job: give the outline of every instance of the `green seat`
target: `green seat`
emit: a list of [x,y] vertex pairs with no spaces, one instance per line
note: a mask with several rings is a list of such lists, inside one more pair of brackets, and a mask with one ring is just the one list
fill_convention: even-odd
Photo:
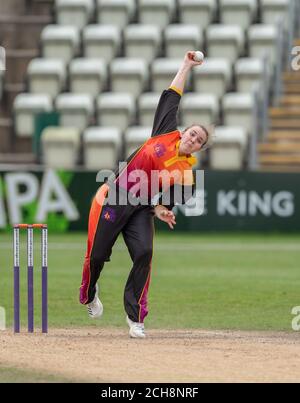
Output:
[[39,160],[40,152],[40,140],[41,134],[46,127],[51,126],[60,126],[60,114],[56,112],[41,112],[36,115],[35,120],[35,127],[33,140],[32,145],[34,154],[36,155],[38,160]]

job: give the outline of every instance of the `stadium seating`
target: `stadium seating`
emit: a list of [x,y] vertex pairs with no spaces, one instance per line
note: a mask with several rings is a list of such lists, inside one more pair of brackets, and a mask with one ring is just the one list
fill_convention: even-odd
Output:
[[[263,79],[264,69],[263,61],[261,59],[253,58],[241,58],[236,62],[235,67],[235,72],[237,91],[240,92],[251,92],[260,82]],[[266,80],[269,81],[269,78]]]
[[88,94],[96,97],[102,90],[106,88],[107,84],[107,70],[106,63],[101,59],[97,59],[79,58],[71,61],[70,66],[70,88],[71,92],[75,93],[79,93]]
[[194,24],[199,26],[205,29],[210,23],[214,21],[217,9],[217,0],[178,0],[179,10],[179,18],[181,23],[188,24]]
[[132,24],[127,26],[124,30],[124,40],[125,56],[129,58],[131,57],[134,58],[138,57],[143,59],[147,62],[150,62],[161,53],[161,32],[158,26],[152,25]]
[[127,157],[129,156],[148,139],[151,135],[152,127],[148,127],[137,126],[133,127],[129,127],[125,132],[124,138],[125,142],[125,156]]
[[166,57],[171,58],[181,58],[188,51],[192,49],[203,49],[203,33],[200,27],[196,25],[172,24],[165,29],[166,56]]
[[139,22],[142,24],[154,24],[158,26],[162,29],[172,22],[173,20],[176,8],[175,9],[176,3],[172,0],[139,0]]
[[[28,64],[27,74],[29,95],[43,95],[42,109],[52,110],[52,101],[56,111],[61,115],[61,124],[65,127],[74,127],[83,132],[85,166],[89,169],[97,169],[99,165],[98,153],[102,155],[106,166],[122,149],[119,143],[122,133],[126,133],[124,140],[127,155],[150,135],[154,117],[161,92],[169,87],[182,62],[182,57],[187,50],[196,49],[203,50],[206,56],[203,64],[193,69],[187,80],[178,115],[178,123],[183,127],[196,123],[207,125],[220,125],[220,135],[224,139],[218,143],[216,154],[222,145],[227,152],[240,153],[233,166],[242,166],[244,160],[240,158],[244,134],[252,135],[254,110],[252,91],[263,81],[265,89],[274,77],[274,66],[279,43],[278,17],[282,15],[287,23],[290,10],[290,0],[55,0],[55,23],[45,27],[41,34],[41,57],[33,60]],[[33,133],[33,116],[37,105],[33,98],[28,98],[27,113],[27,136]],[[233,146],[228,140],[229,133],[224,126],[232,127],[236,137]],[[20,118],[24,120],[24,113],[14,114]],[[22,99],[15,103],[17,112],[19,104]],[[107,141],[110,133],[113,141]],[[17,128],[22,133],[22,124]],[[245,129],[241,135],[240,126]],[[225,164],[230,165],[230,158]]]
[[125,130],[129,125],[133,123],[135,116],[135,99],[131,94],[127,93],[104,93],[99,96],[97,100],[97,124],[100,126],[114,126],[121,130]]
[[67,63],[74,57],[78,54],[79,50],[80,41],[80,37],[78,28],[71,26],[49,25],[42,30],[41,36],[43,57],[48,58],[59,58]]
[[135,0],[97,0],[97,19],[98,23],[103,24],[107,24],[107,23],[118,26],[122,29],[129,23],[131,22],[134,17],[136,10],[136,5]]
[[213,58],[225,58],[231,62],[235,62],[237,58],[241,55],[244,50],[244,46],[245,42],[244,33],[242,28],[238,26],[215,24],[209,26],[206,31],[207,43],[208,57]]
[[194,68],[193,74],[194,82],[194,91],[201,93],[210,93],[216,96],[221,97],[229,88],[231,84],[232,80],[232,74],[231,63],[225,59],[221,59],[207,58],[202,66],[198,66]]
[[73,127],[78,128],[81,132],[89,125],[94,114],[94,109],[93,98],[86,94],[73,94],[66,93],[58,95],[55,101],[55,105],[56,109],[60,114],[60,121],[62,126],[67,127]]
[[36,94],[30,94],[24,93],[16,96],[13,107],[15,128],[15,132],[17,136],[22,137],[32,137],[34,132],[35,126],[34,118],[37,113],[42,112],[51,112],[53,109],[51,97],[46,95]]
[[272,25],[256,24],[250,26],[248,32],[249,51],[250,57],[255,58],[261,58],[267,54],[269,59],[271,63],[275,63],[277,49],[278,31],[277,27]]
[[228,93],[223,96],[222,102],[223,111],[224,119],[224,124],[227,126],[239,126],[244,127],[248,134],[252,134],[254,129],[253,113],[254,101],[253,95],[250,93]]
[[56,0],[55,5],[55,9],[56,13],[57,23],[61,25],[73,25],[81,29],[88,23],[95,11],[94,8],[94,0]]
[[[159,58],[154,60],[152,64],[151,73],[151,77],[152,91],[160,93],[165,89],[166,89],[171,85],[172,81],[178,70],[182,62],[182,58],[178,59],[173,59]],[[185,89],[188,90],[191,84],[191,76],[188,76],[186,84]]]
[[119,28],[115,26],[111,25],[95,25],[87,25],[83,31],[83,52],[85,57],[90,58],[103,58],[108,64],[115,57],[119,54],[120,49],[121,45],[121,32]]
[[189,126],[195,123],[206,125],[216,124],[219,119],[219,101],[217,97],[211,94],[202,94],[188,93],[183,96],[181,103],[181,124],[185,126]]
[[273,24],[278,25],[279,20],[282,19],[285,27],[289,24],[289,10],[290,0],[260,0],[262,20],[262,23],[267,24]]
[[53,127],[49,126],[43,130],[41,137],[41,141],[43,157],[43,161],[47,167],[69,169],[74,169],[78,162],[80,146],[80,130],[75,127]]
[[66,83],[66,69],[65,64],[62,60],[58,59],[53,59],[37,58],[32,60],[29,64],[27,72],[29,89],[30,93],[43,94],[48,94],[53,98],[59,94],[64,88]]
[[210,150],[210,166],[212,169],[229,170],[239,170],[243,168],[247,147],[247,135],[246,130],[242,127],[219,126],[215,128],[215,135],[214,146]]
[[99,127],[90,127],[85,130],[83,136],[84,158],[84,167],[90,170],[109,169],[114,170],[120,157],[122,142],[122,131],[114,127],[106,127],[103,126]]
[[156,111],[161,94],[159,93],[144,93],[139,97],[138,102],[138,115],[139,119],[138,121],[141,126],[152,126],[153,124],[155,112]]
[[147,63],[143,59],[117,58],[112,61],[111,66],[111,90],[114,92],[127,92],[132,94],[137,97],[144,91],[148,83],[149,76]]
[[221,23],[231,25],[236,25],[240,26],[244,30],[248,28],[253,22],[257,15],[258,8],[257,7],[257,0],[220,0],[220,19]]

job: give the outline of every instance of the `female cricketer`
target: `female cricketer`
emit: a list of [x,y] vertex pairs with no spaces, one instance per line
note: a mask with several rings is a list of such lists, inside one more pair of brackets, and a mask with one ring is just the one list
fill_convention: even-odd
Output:
[[[126,319],[129,326],[129,336],[136,338],[145,338],[144,320],[148,312],[147,307],[147,296],[150,280],[155,216],[169,225],[172,230],[176,222],[172,209],[176,202],[176,186],[180,186],[191,196],[193,192],[193,179],[192,166],[198,161],[191,154],[198,151],[205,146],[209,139],[208,130],[203,126],[196,124],[180,132],[177,128],[177,113],[187,76],[193,67],[202,64],[202,61],[194,61],[195,51],[188,51],[185,56],[183,62],[169,88],[163,91],[155,114],[153,128],[151,137],[126,160],[126,169],[119,169],[112,180],[109,180],[100,187],[93,201],[90,212],[89,220],[87,250],[84,263],[80,293],[80,302],[87,306],[90,318],[99,318],[103,312],[103,306],[98,297],[99,290],[97,283],[104,264],[110,260],[113,245],[120,234],[122,234],[133,263],[124,291],[124,306],[127,315]],[[151,173],[163,171],[172,172],[168,187],[159,180],[159,191],[162,196],[168,193],[169,203],[163,203],[164,197],[161,197],[156,205],[152,204],[153,191],[151,187]],[[129,179],[136,177],[135,172],[144,173],[138,191],[135,181]],[[136,203],[124,203],[120,201],[124,194],[132,196]],[[141,185],[152,193],[145,198],[141,191]]]

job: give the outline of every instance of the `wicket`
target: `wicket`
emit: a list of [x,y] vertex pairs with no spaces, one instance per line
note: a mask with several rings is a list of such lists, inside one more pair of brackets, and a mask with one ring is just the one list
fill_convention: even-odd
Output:
[[34,246],[33,241],[34,229],[41,229],[41,249],[42,271],[42,333],[48,333],[48,327],[48,270],[48,229],[46,224],[20,224],[14,226],[14,241],[13,245],[14,253],[14,333],[20,333],[20,229],[27,229],[27,279],[28,325],[28,333],[34,333],[34,275],[33,277],[34,269]]

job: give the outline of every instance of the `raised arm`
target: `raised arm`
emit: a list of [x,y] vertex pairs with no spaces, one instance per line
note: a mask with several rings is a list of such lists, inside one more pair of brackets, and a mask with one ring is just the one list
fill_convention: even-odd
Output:
[[[187,77],[190,71],[194,66],[201,65],[203,61],[199,62],[194,61],[195,51],[188,51],[185,56],[182,64],[172,82],[169,89],[164,91],[160,99],[157,109],[154,121],[152,136],[161,134],[176,130],[177,126],[176,118],[179,104],[183,92]],[[168,224],[172,230],[176,224],[176,218],[174,214],[171,210],[177,202],[184,204],[192,197],[196,186],[189,184],[191,185],[173,185],[169,190],[169,203],[165,203],[162,196],[155,208],[155,216]],[[177,196],[179,196],[180,201],[177,201]],[[185,197],[181,197],[184,193]]]
[[190,51],[186,53],[182,64],[172,82],[170,88],[172,88],[181,95],[183,94],[184,89],[187,77],[190,71],[194,66],[201,65],[202,61],[200,62],[194,61],[195,51]]
[[202,64],[202,62],[197,62],[193,60],[196,51],[190,51],[185,54],[184,60],[181,65],[168,90],[164,90],[160,98],[155,115],[154,120],[152,132],[152,137],[158,135],[166,133],[173,131],[177,129],[177,114],[180,101],[183,93],[186,80],[189,73],[191,69],[195,66]]

